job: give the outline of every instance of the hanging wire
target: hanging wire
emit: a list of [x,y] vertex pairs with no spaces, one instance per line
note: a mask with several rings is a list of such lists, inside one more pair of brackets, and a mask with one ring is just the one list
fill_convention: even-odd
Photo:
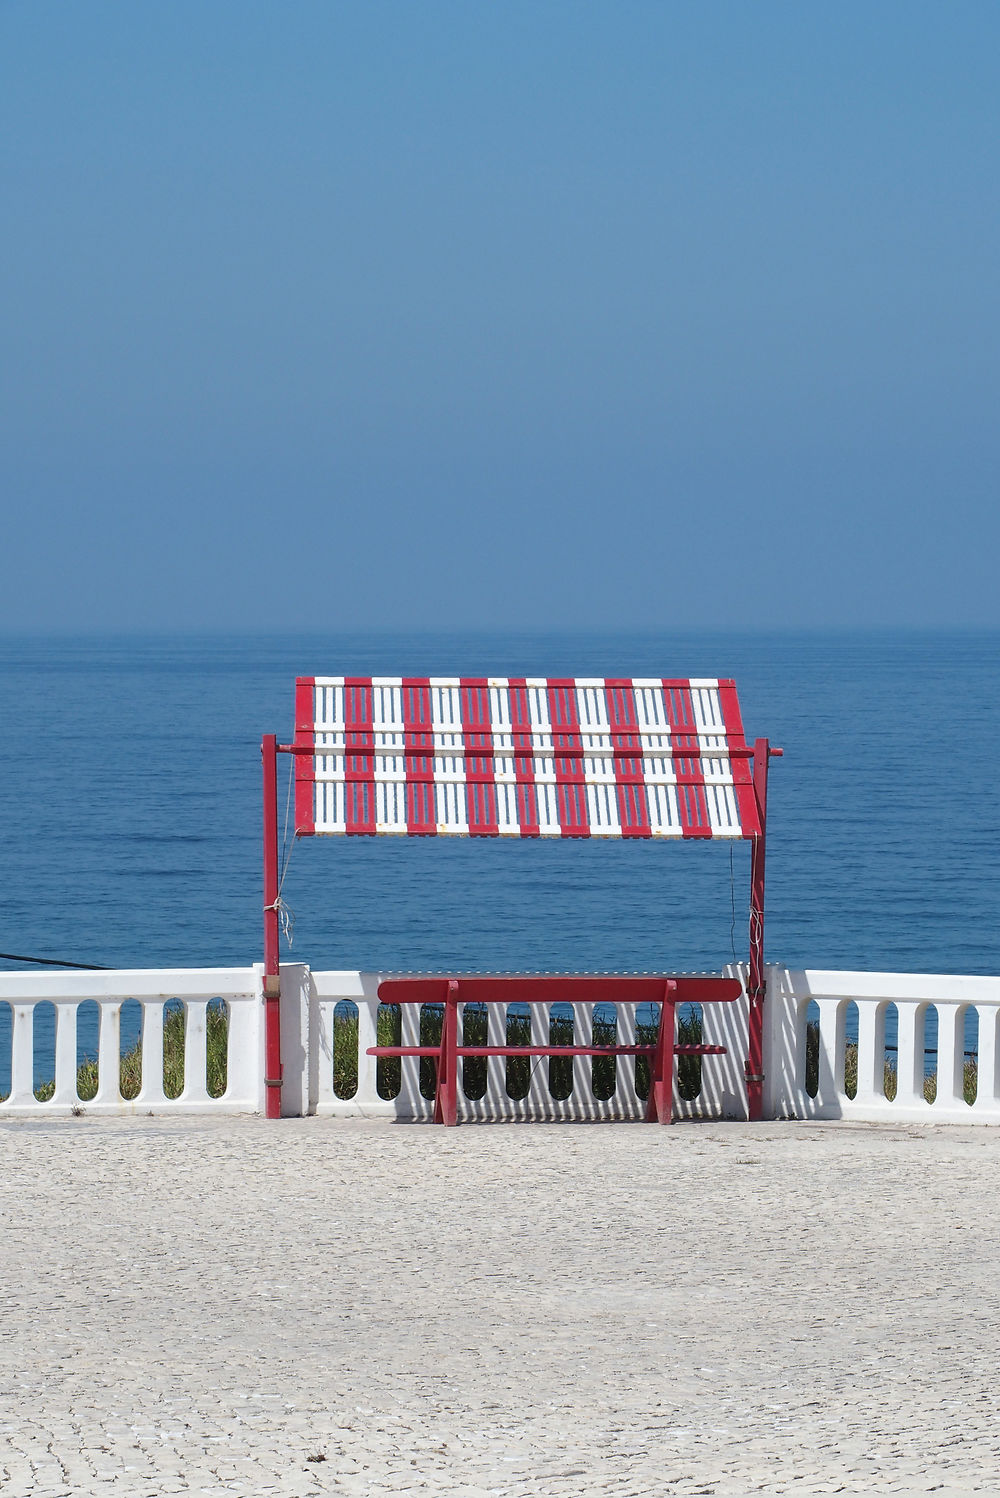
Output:
[[98,971],[110,971],[107,965],[77,962],[0,952],[0,959],[30,963],[61,968]]

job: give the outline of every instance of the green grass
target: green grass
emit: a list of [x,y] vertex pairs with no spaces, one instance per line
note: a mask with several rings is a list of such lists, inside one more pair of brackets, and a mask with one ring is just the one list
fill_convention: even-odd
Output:
[[[806,1092],[815,1097],[818,1088],[819,1064],[819,1022],[812,1021],[807,1025],[806,1044]],[[858,1074],[858,1045],[849,1041],[845,1048],[844,1092],[851,1100],[857,1096]],[[971,1105],[977,1097],[978,1073],[976,1058],[965,1060],[963,1071],[963,1094],[965,1103]],[[897,1091],[897,1070],[894,1062],[887,1058],[884,1062],[883,1091],[887,1100],[894,1101]],[[933,1072],[924,1077],[923,1096],[928,1103],[934,1103],[937,1092],[937,1074]]]
[[[163,1028],[163,1086],[165,1095],[172,1100],[180,1096],[184,1085],[185,1012],[182,1006],[170,1005],[165,1010]],[[207,1089],[210,1097],[220,1097],[225,1093],[227,1081],[228,1041],[228,1014],[224,1005],[213,1003],[207,1009],[206,1040],[207,1064],[206,1071]],[[121,1057],[119,1064],[119,1084],[122,1097],[131,1101],[139,1095],[142,1077],[142,1039]],[[77,1094],[81,1104],[94,1100],[98,1089],[98,1066],[95,1060],[86,1057],[77,1070]],[[33,1092],[39,1101],[50,1101],[54,1095],[55,1083],[51,1080],[37,1086]]]

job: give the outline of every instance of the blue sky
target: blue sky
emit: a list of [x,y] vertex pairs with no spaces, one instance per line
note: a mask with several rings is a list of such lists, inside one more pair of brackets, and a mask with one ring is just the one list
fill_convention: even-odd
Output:
[[296,1],[190,0],[0,0],[0,161],[2,325],[0,630],[833,627],[1000,624],[998,474],[1000,8],[992,3],[686,3],[645,0]]

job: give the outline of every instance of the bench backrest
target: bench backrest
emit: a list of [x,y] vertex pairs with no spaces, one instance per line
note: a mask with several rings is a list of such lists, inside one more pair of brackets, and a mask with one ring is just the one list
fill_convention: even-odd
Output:
[[296,681],[295,826],[296,835],[449,835],[478,837],[753,838],[762,831],[735,684],[721,679],[308,677]]

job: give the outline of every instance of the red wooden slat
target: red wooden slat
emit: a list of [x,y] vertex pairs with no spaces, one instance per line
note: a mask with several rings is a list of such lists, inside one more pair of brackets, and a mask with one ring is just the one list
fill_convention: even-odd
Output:
[[509,702],[514,750],[517,808],[521,837],[540,837],[531,728],[527,686],[525,678],[510,678],[508,686]]
[[665,679],[663,683],[667,715],[673,741],[679,748],[691,748],[691,757],[675,761],[677,778],[676,790],[683,838],[712,837],[712,831],[709,817],[692,701],[690,683],[668,683]]
[[402,697],[404,730],[413,737],[414,752],[406,754],[406,818],[408,835],[436,835],[437,825],[435,788],[432,780],[433,764],[433,746],[430,686],[428,678],[404,678],[402,682]]
[[[737,757],[730,760],[734,782],[734,788],[742,832],[745,839],[760,833],[760,822],[750,765],[746,758]],[[735,684],[731,679],[719,679],[719,699],[727,734],[727,741],[730,748],[745,746],[744,731]]]
[[647,838],[652,835],[644,777],[641,741],[639,737],[633,685],[631,679],[609,679],[604,683],[613,746],[617,751],[635,749],[635,758],[615,758],[616,793],[622,837]]
[[647,1121],[670,1125],[672,1117],[673,1067],[676,1002],[672,984],[668,981],[664,986],[664,994],[661,1006],[656,1048],[650,1067],[650,1085],[646,1113]]
[[[492,757],[493,743],[488,684],[487,679],[461,679],[460,702],[463,731],[463,744],[466,751],[465,766],[467,816],[470,836],[499,836],[495,763]],[[489,751],[486,757],[477,757],[476,749]]]
[[376,830],[375,773],[375,757],[351,756],[351,745],[365,745],[370,743],[373,724],[373,692],[370,678],[346,678],[344,690],[345,710],[345,808],[346,832],[350,835],[374,835]]
[[546,686],[553,742],[556,785],[557,812],[562,837],[590,837],[583,762],[580,757],[559,757],[560,746],[578,750],[582,745],[577,705],[575,680],[550,678]]

